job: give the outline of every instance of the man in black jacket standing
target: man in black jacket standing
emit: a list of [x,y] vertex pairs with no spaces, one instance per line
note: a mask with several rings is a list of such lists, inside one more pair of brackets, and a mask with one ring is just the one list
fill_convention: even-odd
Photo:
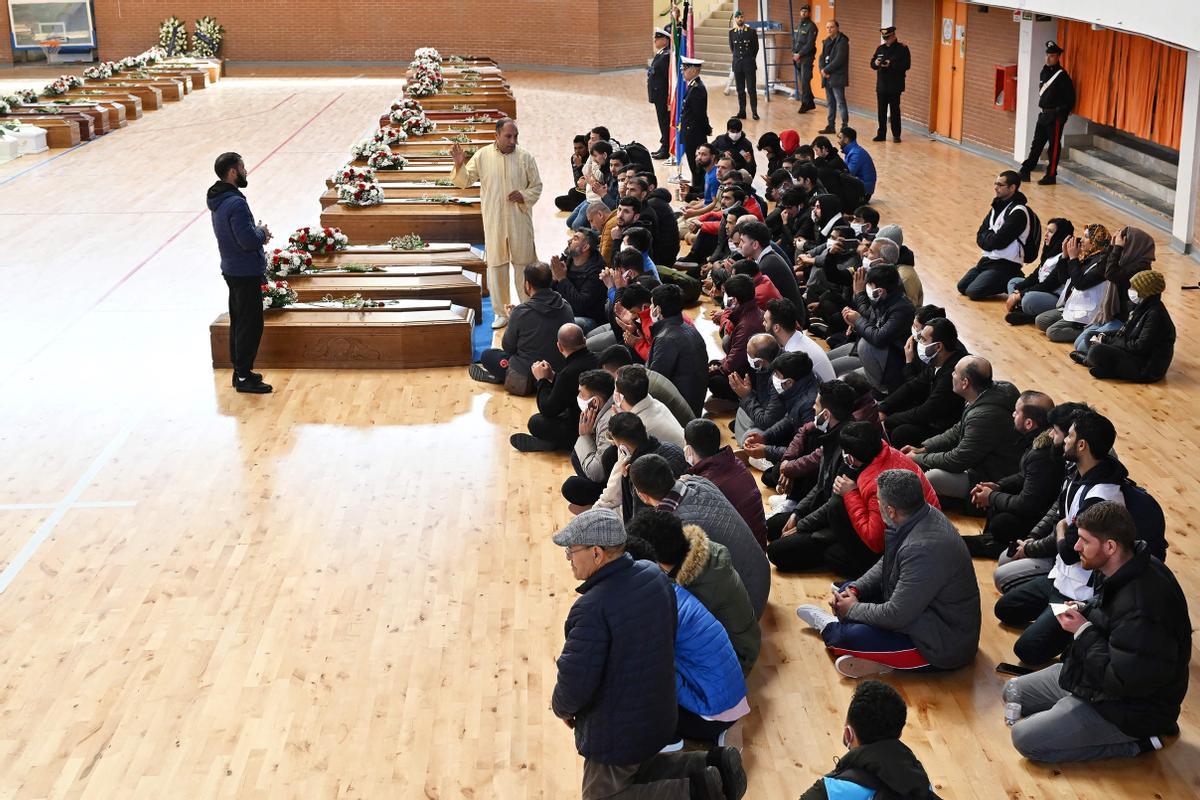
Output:
[[1100,502],[1086,509],[1077,516],[1078,538],[1074,546],[1083,566],[1102,576],[1096,593],[1088,603],[1075,603],[1055,616],[1061,628],[1073,637],[1061,663],[1012,681],[1022,717],[1012,728],[1013,746],[1029,760],[1050,763],[1075,762],[1117,757],[1130,757],[1162,748],[1161,736],[1178,734],[1178,719],[1188,686],[1192,636],[1186,597],[1173,574],[1138,540],[1133,518],[1120,502]]
[[696,149],[707,141],[712,129],[708,116],[707,103],[707,90],[699,75],[704,60],[684,56],[681,60],[686,88],[682,103],[680,123],[687,161],[692,179],[690,186],[703,190],[705,177],[704,170],[698,168],[695,159]]
[[1057,170],[1061,152],[1063,129],[1074,106],[1076,97],[1072,79],[1060,63],[1062,49],[1053,41],[1047,41],[1045,63],[1039,77],[1039,112],[1029,155],[1021,166],[1020,173],[1022,180],[1029,181],[1033,169],[1037,166],[1044,148],[1049,144],[1048,165],[1044,177],[1038,181],[1038,185],[1052,185],[1056,183]]
[[557,373],[547,360],[533,363],[531,370],[536,383],[537,412],[528,421],[529,434],[517,433],[510,436],[510,444],[520,452],[533,452],[569,449],[574,443],[577,433],[580,410],[577,399],[579,376],[584,372],[598,368],[598,358],[586,347],[586,338],[581,328],[573,323],[568,323],[559,328],[556,347],[565,360]]
[[796,113],[806,113],[816,108],[812,88],[812,81],[818,31],[816,24],[811,19],[811,9],[807,3],[800,7],[800,22],[792,33],[792,60],[798,72],[798,82],[799,86],[797,98],[800,103]]
[[654,35],[655,52],[648,65],[647,74],[648,101],[655,106],[656,117],[660,133],[660,148],[650,156],[656,159],[665,159],[669,153],[669,107],[670,37],[664,29],[656,28]]
[[739,107],[737,119],[746,120],[746,104],[748,91],[753,119],[760,120],[757,110],[756,63],[759,50],[758,32],[746,25],[743,12],[739,9],[734,15],[734,26],[729,32],[729,42],[732,58],[732,70],[735,78]]
[[877,99],[878,129],[873,141],[878,142],[885,141],[889,109],[891,116],[891,129],[894,142],[901,142],[900,96],[905,89],[905,74],[911,66],[911,58],[909,48],[897,40],[895,26],[881,28],[882,43],[876,48],[869,65],[877,74]]
[[840,24],[835,20],[831,20],[826,23],[827,38],[823,41],[820,59],[820,72],[826,93],[827,113],[827,126],[819,132],[823,134],[836,134],[835,121],[840,107],[843,128],[848,125],[848,110],[845,97],[845,90],[849,83],[849,40],[840,30]]

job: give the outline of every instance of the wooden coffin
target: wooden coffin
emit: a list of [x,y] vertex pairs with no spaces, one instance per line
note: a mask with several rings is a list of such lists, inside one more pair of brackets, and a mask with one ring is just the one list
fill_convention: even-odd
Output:
[[[469,111],[456,111],[449,109],[424,109],[425,115],[431,120],[439,124],[456,120],[463,120],[473,117],[488,117],[494,120],[510,116],[494,108],[482,108]],[[490,130],[494,131],[494,122]]]
[[[376,172],[376,181],[386,188],[390,184],[441,179],[448,179],[452,173],[450,165],[430,165],[422,162],[417,169],[394,170],[380,171]],[[334,188],[332,179],[326,179],[326,188]],[[365,161],[353,161],[354,165],[361,167],[365,166]],[[448,187],[440,187],[444,192]]]
[[[391,146],[391,151],[407,158],[417,157],[431,159],[453,160],[449,153],[455,142],[448,140],[452,134],[443,133],[438,135],[405,140]],[[493,135],[487,136],[480,134],[464,134],[470,136],[470,140],[465,142],[459,142],[463,148],[475,150],[494,143],[495,139],[493,126]]]
[[145,71],[154,76],[167,76],[188,79],[191,89],[203,89],[209,86],[209,75],[206,69],[183,67],[148,67]]
[[426,299],[449,300],[454,304],[472,309],[477,323],[481,320],[481,276],[458,266],[393,266],[379,267],[373,272],[348,272],[328,271],[317,274],[293,275],[285,279],[303,302],[317,301],[328,295],[337,298],[360,294],[365,298],[385,300],[400,299]]
[[[81,127],[81,133],[84,139],[92,138],[109,133],[112,129],[109,116],[106,111],[98,108],[93,104],[81,104],[77,105],[53,103],[44,101],[40,104],[41,108],[51,109],[50,113],[61,115],[78,115],[83,116],[91,120],[93,130],[91,137],[84,135]],[[36,108],[27,106],[27,108]]]
[[163,89],[153,85],[121,82],[115,81],[89,81],[81,92],[100,91],[107,93],[123,93],[137,97],[141,101],[143,110],[148,111],[161,109],[164,99]]
[[354,242],[386,242],[395,237],[412,233],[421,236],[426,242],[483,242],[483,225],[480,205],[426,204],[384,204],[360,207],[337,204],[322,210],[319,224],[324,227],[337,227]]
[[[475,314],[471,309],[440,300],[407,300],[403,309],[365,310],[317,309],[269,309],[264,314],[264,330],[255,365],[267,369],[343,368],[354,369],[390,369],[469,365],[472,353],[471,340]],[[213,368],[230,368],[228,314],[221,314],[209,327]]]
[[332,254],[313,257],[313,266],[317,269],[336,269],[348,264],[365,264],[387,268],[414,266],[454,266],[476,274],[480,279],[484,297],[488,295],[487,270],[485,261],[474,254],[469,243],[432,243],[422,251],[394,251],[386,244],[370,245],[354,243],[347,250]]
[[69,94],[43,104],[43,107],[77,113],[101,112],[96,124],[98,133],[111,131],[124,127],[127,123],[126,107],[113,101],[104,101],[91,98],[73,97]]
[[[494,139],[495,129],[495,123],[491,121],[479,123],[468,123],[463,121],[447,120],[437,121],[437,127],[432,133],[420,135],[410,135],[407,141],[437,141],[444,140],[446,136],[468,135],[474,138],[486,138],[490,140]],[[392,123],[389,113],[380,116],[380,127],[399,127],[399,123]]]
[[125,110],[125,120],[134,120],[142,118],[144,105],[140,97],[132,93],[107,92],[94,89],[84,89],[82,90],[73,90],[65,96],[69,98],[78,98],[82,101],[93,102],[119,103]]
[[138,72],[121,78],[122,82],[131,82],[160,87],[169,84],[174,86],[175,90],[169,94],[165,89],[163,93],[165,101],[180,100],[193,91],[190,79],[178,76],[145,72]]
[[[382,185],[385,199],[418,198],[428,195],[437,195],[450,194],[460,197],[480,197],[480,191],[478,184],[467,189],[460,189],[456,187],[425,185],[419,183],[403,184],[390,183]],[[338,194],[336,190],[330,189],[320,196],[320,203],[322,210],[338,203]]]
[[[158,90],[160,102],[174,102],[182,100],[187,92],[186,81],[167,78],[131,77],[105,81],[88,81],[87,85],[95,85],[101,88],[113,88],[133,91],[139,87],[146,87]],[[146,99],[143,94],[143,103]]]
[[219,58],[194,58],[181,60],[167,59],[158,66],[203,69],[208,73],[209,84],[216,83],[224,73],[224,60]]
[[513,119],[517,116],[515,99],[511,96],[499,94],[485,94],[478,93],[469,95],[450,95],[440,94],[417,98],[427,112],[441,110],[460,111],[464,108],[470,109],[473,113],[474,109],[494,109]]
[[[45,114],[15,109],[8,115],[17,119],[22,122],[42,127],[48,131],[48,145],[53,148],[73,146],[83,141],[89,141],[97,137],[95,129],[93,118],[84,114],[68,113]],[[60,136],[54,135],[51,131],[52,127],[63,121],[74,123],[74,135],[70,136],[71,144],[55,144],[65,140]],[[43,121],[51,125],[43,124]]]

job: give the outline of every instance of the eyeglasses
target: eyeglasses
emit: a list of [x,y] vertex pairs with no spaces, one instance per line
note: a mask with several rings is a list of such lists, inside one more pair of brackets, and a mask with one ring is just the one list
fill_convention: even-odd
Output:
[[566,548],[566,559],[569,561],[578,553],[592,549],[591,547],[585,546],[579,546],[577,547],[570,547]]

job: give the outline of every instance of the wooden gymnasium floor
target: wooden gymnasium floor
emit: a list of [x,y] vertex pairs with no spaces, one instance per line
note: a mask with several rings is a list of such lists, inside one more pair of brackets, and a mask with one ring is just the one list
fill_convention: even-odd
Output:
[[[271,397],[237,396],[209,365],[207,325],[226,302],[203,200],[216,153],[236,148],[249,164],[251,208],[283,240],[294,227],[316,223],[322,182],[399,88],[385,70],[302,68],[237,75],[84,148],[0,166],[0,232],[4,303],[0,316],[0,570],[0,796],[8,798],[565,798],[577,795],[580,767],[569,732],[548,710],[563,620],[575,594],[569,567],[548,538],[569,517],[557,487],[570,468],[561,456],[516,454],[507,444],[532,404],[469,380],[464,369],[382,373],[270,371]],[[876,204],[887,222],[899,222],[917,254],[928,300],[948,305],[971,349],[993,359],[998,377],[1094,404],[1117,421],[1121,457],[1169,509],[1172,567],[1194,597],[1200,585],[1191,509],[1197,504],[1197,295],[1178,288],[1197,279],[1195,262],[1168,251],[1161,233],[1158,267],[1168,275],[1168,301],[1181,333],[1170,380],[1150,387],[1095,383],[1043,337],[1003,325],[999,304],[960,304],[952,283],[976,258],[974,231],[991,194],[996,162],[907,133],[904,145],[870,145],[883,177]],[[1048,769],[1017,758],[1003,725],[995,663],[1010,659],[1013,637],[987,614],[975,667],[948,675],[891,678],[911,706],[906,736],[946,798],[1194,798],[1199,781],[1200,691],[1184,708],[1182,737],[1156,756],[1116,763]],[[838,678],[823,648],[792,614],[796,604],[823,599],[827,576],[779,578],[764,618],[764,648],[751,682],[754,712],[743,727],[752,798],[792,798],[834,763],[852,682]],[[602,76],[509,72],[521,106],[521,143],[538,157],[547,191],[535,214],[544,258],[565,241],[551,198],[566,187],[571,134],[605,122],[621,140],[657,141],[640,71]],[[1028,191],[1039,213],[1119,226],[1123,215],[1066,185]],[[807,139],[822,125],[823,113],[797,118],[792,102],[776,101],[750,133],[796,126]],[[735,102],[713,88],[711,117],[718,129]],[[994,597],[987,563],[976,563],[987,611]],[[0,90],[38,82],[19,71],[2,76]]]

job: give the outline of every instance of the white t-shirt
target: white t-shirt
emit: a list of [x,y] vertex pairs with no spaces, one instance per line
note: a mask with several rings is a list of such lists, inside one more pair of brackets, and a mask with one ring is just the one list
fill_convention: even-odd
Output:
[[821,382],[834,380],[836,376],[827,352],[814,341],[802,330],[797,330],[783,348],[785,352],[803,352],[809,355],[813,365],[813,372]]

